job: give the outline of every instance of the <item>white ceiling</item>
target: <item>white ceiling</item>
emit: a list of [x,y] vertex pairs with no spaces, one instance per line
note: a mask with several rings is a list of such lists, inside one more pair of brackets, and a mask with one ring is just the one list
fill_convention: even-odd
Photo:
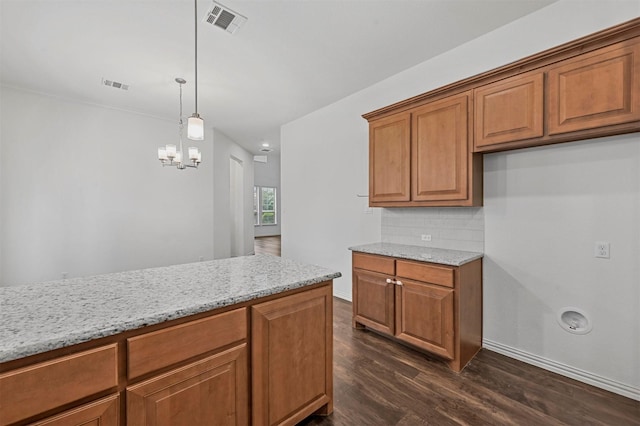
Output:
[[[198,0],[199,110],[208,127],[214,126],[252,152],[257,153],[263,139],[278,148],[280,126],[547,5],[554,0],[395,0],[379,1],[357,0],[288,1],[266,0],[257,1],[221,0],[222,4],[248,17],[248,22],[233,35],[200,22],[212,0]],[[188,81],[184,88],[185,116],[194,110],[194,8],[192,0],[0,0],[1,28],[1,84],[142,113],[178,121],[178,87],[173,78],[182,77]],[[129,91],[117,90],[100,84],[103,78],[130,84]]]

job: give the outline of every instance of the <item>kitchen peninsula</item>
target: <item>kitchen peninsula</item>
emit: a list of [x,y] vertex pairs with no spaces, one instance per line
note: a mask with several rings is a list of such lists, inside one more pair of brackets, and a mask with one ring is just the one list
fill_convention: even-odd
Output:
[[332,369],[332,280],[342,274],[324,268],[271,256],[249,256],[227,259],[0,288],[0,425],[33,423],[46,425],[75,424],[98,421],[105,425],[146,424],[294,424],[313,413],[330,414],[333,408]]

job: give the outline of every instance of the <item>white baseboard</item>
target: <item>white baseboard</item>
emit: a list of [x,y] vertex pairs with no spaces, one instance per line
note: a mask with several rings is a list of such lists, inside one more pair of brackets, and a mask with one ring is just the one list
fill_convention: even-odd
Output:
[[483,339],[483,348],[490,350],[515,359],[576,380],[623,396],[640,401],[640,388],[606,378],[562,363],[490,340]]

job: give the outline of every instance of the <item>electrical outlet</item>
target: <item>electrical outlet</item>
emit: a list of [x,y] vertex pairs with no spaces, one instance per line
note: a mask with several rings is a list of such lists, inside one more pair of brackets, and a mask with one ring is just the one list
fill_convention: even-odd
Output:
[[431,234],[422,234],[421,236],[421,240],[424,241],[431,241],[432,239]]
[[611,243],[607,242],[600,241],[595,243],[594,256],[594,257],[599,258],[610,258],[610,244]]

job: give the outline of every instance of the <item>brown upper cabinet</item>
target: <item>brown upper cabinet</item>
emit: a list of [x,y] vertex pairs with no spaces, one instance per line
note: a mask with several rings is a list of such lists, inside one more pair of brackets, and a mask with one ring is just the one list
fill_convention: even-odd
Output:
[[469,199],[468,190],[469,186],[468,177],[470,151],[468,133],[468,108],[470,93],[465,93],[429,103],[413,111],[412,116],[411,158],[412,184],[411,198],[413,201],[440,202],[451,200],[456,202],[467,203]]
[[563,60],[532,72],[517,75],[475,89],[474,151],[485,152],[528,147],[623,133],[640,130],[640,39],[637,37]]
[[370,123],[369,165],[370,203],[398,202],[406,202],[410,200],[410,183],[411,117],[411,113],[402,113]]
[[475,90],[475,118],[474,122],[475,134],[475,145],[476,149],[508,142],[540,137],[544,135],[543,118],[544,84],[544,75],[541,71],[516,76],[481,87]]
[[448,85],[363,115],[370,125],[370,173],[369,187],[370,207],[440,206],[476,206],[482,204],[482,153],[573,141],[640,131],[640,17],[627,22],[492,70]]
[[549,135],[571,132],[639,121],[640,117],[640,39],[636,38],[627,42],[622,42],[560,62],[548,70],[548,131]]
[[370,206],[460,206],[479,205],[481,201],[481,164],[471,152],[470,134],[469,129],[470,124],[471,92],[466,92],[424,104],[416,108],[370,122],[369,158],[370,162]]

